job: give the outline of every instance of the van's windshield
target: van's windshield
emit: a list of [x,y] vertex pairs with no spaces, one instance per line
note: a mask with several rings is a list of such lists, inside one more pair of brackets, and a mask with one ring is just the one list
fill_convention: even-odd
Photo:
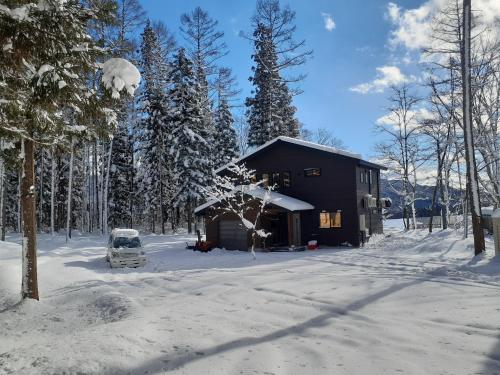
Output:
[[137,248],[141,247],[141,243],[139,237],[128,238],[126,237],[117,237],[114,239],[113,246],[115,248]]

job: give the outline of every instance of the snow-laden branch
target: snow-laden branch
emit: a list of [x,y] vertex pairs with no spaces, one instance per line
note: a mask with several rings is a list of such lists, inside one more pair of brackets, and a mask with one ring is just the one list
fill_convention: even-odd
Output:
[[102,82],[107,89],[111,90],[113,98],[118,99],[120,98],[120,94],[124,89],[131,97],[139,86],[141,79],[140,73],[136,67],[126,59],[120,58],[111,58],[102,64],[103,75],[102,78]]

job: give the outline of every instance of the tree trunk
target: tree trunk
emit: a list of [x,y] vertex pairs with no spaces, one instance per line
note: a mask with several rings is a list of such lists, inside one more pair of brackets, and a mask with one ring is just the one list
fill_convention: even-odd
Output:
[[44,180],[45,166],[44,150],[40,148],[40,165],[39,184],[38,199],[39,197],[38,210],[38,229],[43,232],[43,196],[44,190],[43,192],[44,183],[43,185]]
[[36,212],[34,164],[34,141],[29,139],[24,139],[22,143],[23,152],[24,156],[23,161],[23,170],[21,184],[21,202],[23,239],[22,250],[23,275],[22,280],[22,297],[39,300],[37,277],[36,240]]
[[111,159],[113,144],[113,140],[112,138],[109,145],[109,149],[107,157],[107,165],[105,178],[104,185],[104,189],[102,197],[103,206],[102,217],[102,222],[103,234],[108,234],[108,198],[109,182],[111,163]]
[[67,196],[66,224],[66,243],[71,237],[71,227],[72,195],[73,175],[74,153],[74,140],[72,137],[71,144],[69,167],[68,189]]
[[481,211],[478,179],[477,166],[475,158],[473,134],[472,113],[471,66],[471,0],[463,0],[463,41],[461,51],[462,64],[463,108],[464,136],[467,178],[469,190],[469,198],[474,240],[475,256],[485,251],[485,244],[484,233],[482,227]]
[[191,234],[192,232],[192,217],[191,202],[191,198],[189,197],[187,202],[186,209],[187,209],[188,233]]
[[50,232],[52,236],[54,235],[55,221],[55,191],[56,169],[56,164],[55,147],[52,147],[51,156],[51,195],[50,218]]
[[[5,165],[4,161],[2,157],[0,157],[0,240],[5,242],[5,212],[4,208],[5,204],[5,195],[4,193],[6,188],[5,185]],[[0,140],[0,150],[3,145],[3,140]]]

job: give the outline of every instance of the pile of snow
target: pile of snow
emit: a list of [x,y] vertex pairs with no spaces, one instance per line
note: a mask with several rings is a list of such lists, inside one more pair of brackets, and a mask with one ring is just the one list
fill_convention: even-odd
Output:
[[136,67],[126,59],[118,58],[111,58],[102,65],[103,74],[102,81],[106,88],[112,91],[112,97],[116,99],[120,98],[120,91],[125,90],[131,97],[139,86],[141,79],[140,73]]

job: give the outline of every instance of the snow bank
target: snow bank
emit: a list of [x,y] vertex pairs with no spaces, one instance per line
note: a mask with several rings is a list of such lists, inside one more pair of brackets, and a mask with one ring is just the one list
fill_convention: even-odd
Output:
[[103,74],[102,81],[106,88],[112,91],[112,97],[116,99],[120,98],[120,91],[125,90],[131,97],[140,84],[141,76],[139,71],[133,64],[126,60],[121,58],[111,58],[102,65]]

